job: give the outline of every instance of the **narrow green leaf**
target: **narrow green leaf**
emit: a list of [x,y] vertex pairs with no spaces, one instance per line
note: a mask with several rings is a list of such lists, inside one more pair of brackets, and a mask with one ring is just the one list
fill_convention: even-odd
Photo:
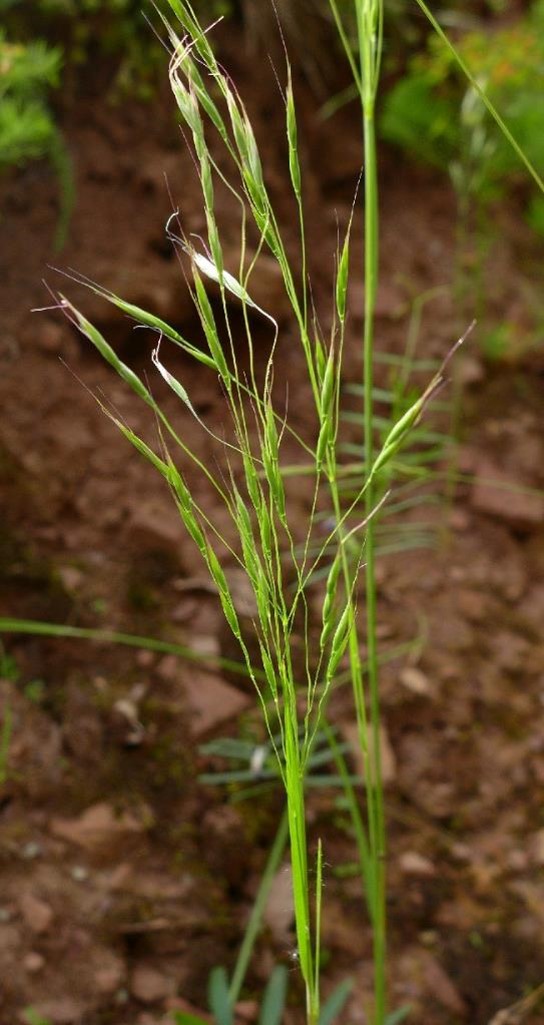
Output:
[[402,1007],[389,1014],[386,1019],[384,1025],[398,1025],[408,1017],[412,1010],[411,1005],[403,1005]]
[[175,1025],[208,1025],[206,1020],[192,1014],[185,1012],[175,1011],[173,1020],[174,1020]]
[[51,1025],[50,1019],[46,1019],[31,1007],[27,1007],[23,1012],[24,1017],[28,1025]]
[[332,1025],[336,1017],[340,1014],[344,1007],[351,991],[353,984],[351,980],[345,980],[334,990],[325,1003],[321,1011],[319,1018],[319,1025]]
[[[105,630],[5,617],[0,619],[0,634],[5,633],[84,640],[101,644],[116,644],[173,655],[197,663],[210,661],[210,656],[193,650],[189,647],[160,639]],[[219,658],[214,660],[218,667],[247,678],[248,674],[247,666],[233,659]],[[265,674],[253,667],[252,672],[255,678],[265,681]]]
[[288,822],[286,810],[280,820],[276,836],[270,849],[250,916],[247,923],[244,936],[232,974],[229,990],[231,1003],[235,1004],[238,999],[260,929],[263,915],[273,882],[284,854],[288,833]]
[[268,982],[263,999],[259,1020],[259,1025],[280,1025],[284,1011],[287,990],[288,974],[286,967],[282,965],[277,965],[274,969]]
[[227,974],[225,968],[221,967],[214,968],[209,976],[208,999],[210,1008],[216,1020],[216,1025],[233,1025],[234,1019],[229,994],[229,990]]

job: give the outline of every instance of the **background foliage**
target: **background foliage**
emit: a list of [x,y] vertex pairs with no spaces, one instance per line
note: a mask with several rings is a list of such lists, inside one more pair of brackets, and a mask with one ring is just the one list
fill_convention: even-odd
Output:
[[[483,105],[466,83],[451,53],[435,34],[429,36],[425,52],[410,59],[405,73],[386,98],[381,124],[382,136],[406,150],[415,158],[451,171],[459,177],[455,165],[460,158],[472,163],[473,180],[471,188],[487,201],[499,195],[508,181],[523,174],[514,152],[495,124],[485,116]],[[542,74],[544,59],[544,2],[537,0],[523,18],[490,32],[488,27],[462,32],[455,44],[468,67],[476,71],[478,82],[501,113],[521,147],[536,167],[544,167],[544,80]]]

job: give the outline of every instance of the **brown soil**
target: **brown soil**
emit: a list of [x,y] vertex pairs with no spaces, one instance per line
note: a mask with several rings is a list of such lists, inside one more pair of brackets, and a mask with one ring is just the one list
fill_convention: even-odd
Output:
[[[390,968],[392,1003],[413,1005],[411,1021],[425,1025],[483,1025],[542,981],[544,958],[543,686],[544,548],[541,494],[543,485],[542,362],[518,350],[499,365],[483,361],[475,335],[462,365],[460,466],[467,479],[438,511],[444,526],[438,548],[384,556],[379,565],[380,633],[384,652],[403,645],[403,654],[383,665],[382,690],[388,757]],[[226,791],[197,782],[198,772],[220,765],[198,751],[202,741],[221,735],[261,736],[246,687],[234,675],[199,667],[170,655],[103,644],[10,635],[5,638],[0,714],[12,718],[7,780],[0,786],[0,1024],[13,1025],[30,1005],[55,1025],[147,1025],[170,1020],[174,1007],[205,1008],[208,972],[217,964],[232,966],[281,809],[278,789],[232,804]],[[63,125],[76,166],[77,203],[66,250],[51,256],[57,189],[49,168],[35,165],[3,185],[2,343],[0,468],[3,517],[0,614],[140,634],[182,644],[210,656],[235,656],[195,549],[180,529],[167,488],[116,431],[93,397],[102,395],[136,431],[155,436],[147,412],[61,316],[29,312],[50,302],[41,278],[69,294],[134,367],[150,373],[150,339],[88,293],[47,269],[47,264],[73,267],[190,332],[196,328],[183,278],[162,231],[172,205],[163,177],[189,231],[202,232],[198,188],[166,94],[147,107],[110,108],[95,94],[65,108]],[[452,279],[455,208],[447,183],[386,153],[382,171],[383,284],[379,296],[378,341],[384,351],[401,351],[413,298]],[[311,838],[324,840],[328,870],[323,934],[325,991],[347,975],[354,978],[354,992],[341,1021],[358,1025],[371,984],[370,935],[359,882],[334,873],[355,856],[336,790],[329,788],[310,798]],[[360,160],[356,114],[351,108],[324,124],[300,85],[314,296],[326,321],[337,217],[345,220]],[[538,254],[511,205],[502,216],[487,275],[488,309],[523,339],[532,327]],[[282,125],[273,78],[250,82],[242,65],[238,71],[261,131],[270,181],[286,224],[293,218],[283,192]],[[255,1021],[256,1001],[275,961],[289,964],[294,944],[290,915],[270,915],[257,947],[238,1020]],[[446,288],[425,311],[420,342],[424,354],[444,356],[464,319]],[[208,425],[221,432],[224,408],[218,386],[187,360],[168,356]],[[284,318],[278,358],[296,419],[304,431],[306,393],[290,323]],[[204,460],[214,459],[214,443],[153,377],[153,390]],[[357,379],[361,295],[355,286],[345,379]],[[221,200],[224,234],[235,252],[237,227],[231,203]],[[347,737],[352,714],[348,699],[339,692],[334,717]],[[265,271],[261,286],[284,316],[276,278]],[[288,1022],[298,1022],[299,989],[293,968]],[[293,514],[307,515],[307,497],[301,488]],[[518,491],[490,489],[488,478],[500,478]],[[257,325],[264,352],[268,333]]]

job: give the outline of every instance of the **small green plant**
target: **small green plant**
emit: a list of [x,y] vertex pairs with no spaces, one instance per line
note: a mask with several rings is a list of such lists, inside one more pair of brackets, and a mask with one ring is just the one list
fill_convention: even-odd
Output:
[[4,33],[0,34],[0,166],[22,165],[32,160],[50,156],[57,142],[57,132],[53,117],[47,105],[47,96],[50,89],[58,85],[61,65],[60,50],[50,48],[40,41],[27,44],[8,41]]
[[0,30],[0,171],[10,166],[21,167],[32,161],[42,159],[48,160],[57,173],[61,195],[60,213],[56,236],[56,244],[59,249],[65,238],[73,200],[73,184],[70,160],[47,101],[49,91],[60,83],[61,54],[59,48],[52,48],[38,40],[27,43],[9,41]]
[[20,670],[16,659],[5,650],[3,643],[0,642],[0,678],[16,683],[20,676]]
[[0,732],[0,787],[8,780],[8,761],[13,725],[13,719],[11,706],[6,699],[3,711],[3,720]]
[[27,1007],[23,1013],[26,1021],[29,1025],[52,1025],[49,1019],[46,1019],[31,1007]]

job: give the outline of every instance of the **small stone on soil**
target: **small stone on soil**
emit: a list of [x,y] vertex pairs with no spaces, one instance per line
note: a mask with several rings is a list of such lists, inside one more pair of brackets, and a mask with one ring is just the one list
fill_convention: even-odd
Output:
[[221,646],[219,638],[217,634],[207,633],[193,633],[191,639],[191,648],[194,653],[199,655],[204,659],[208,659],[215,660],[221,656]]
[[112,994],[119,990],[124,978],[125,972],[124,964],[121,959],[117,957],[113,954],[109,954],[107,959],[108,963],[102,965],[93,978],[96,988],[99,992],[107,995]]
[[471,495],[472,506],[478,511],[499,519],[505,520],[513,526],[526,529],[537,526],[544,521],[544,495],[526,490],[526,484],[516,480],[489,461],[482,461],[477,469]]
[[71,870],[70,873],[73,880],[80,883],[86,882],[89,877],[89,872],[87,868],[83,866],[79,865],[74,865]]
[[[54,1000],[44,1001],[45,1002],[33,1005],[33,1009],[38,1017],[44,1019],[52,1025],[75,1025],[83,1019],[88,1009],[85,1005],[73,998],[69,997],[65,997]],[[26,1016],[19,1015],[20,1021],[26,1024],[27,1020]]]
[[[397,771],[397,760],[385,725],[381,723],[380,731],[381,767],[382,781],[384,785],[390,784],[396,779]],[[359,775],[364,776],[364,762],[360,748],[357,723],[351,722],[342,724],[341,731],[351,748],[357,771]],[[372,733],[369,726],[368,733],[368,741],[369,759],[371,766],[373,763],[373,742]]]
[[235,1011],[238,1018],[243,1022],[247,1022],[251,1023],[257,1020],[259,1009],[258,1001],[246,1000],[244,1001],[239,1001],[235,1006]]
[[174,995],[176,988],[175,980],[163,974],[151,966],[143,964],[136,967],[131,975],[130,992],[136,999],[144,1003],[152,1003],[163,1000]]
[[518,849],[514,849],[508,853],[506,860],[506,864],[509,870],[513,872],[526,872],[529,866],[529,859],[526,851]]
[[181,520],[175,509],[166,504],[151,499],[146,501],[140,502],[133,508],[127,529],[132,543],[145,551],[165,551],[169,554],[179,557],[184,539],[184,532]]
[[31,951],[23,958],[23,966],[26,971],[31,974],[35,974],[42,970],[45,965],[45,959],[39,952]]
[[471,521],[469,513],[463,508],[459,507],[454,507],[449,516],[449,525],[452,530],[462,533],[467,531],[470,527]]
[[55,836],[68,841],[87,850],[92,851],[109,846],[114,842],[131,835],[142,834],[152,822],[152,815],[150,809],[146,807],[140,809],[140,817],[126,811],[117,815],[113,807],[104,802],[89,807],[78,818],[69,820],[57,818],[51,821],[50,830]]
[[286,944],[289,940],[294,915],[292,885],[291,865],[285,864],[277,872],[272,883],[263,916],[263,920],[274,938],[279,943]]
[[465,355],[462,359],[459,359],[457,369],[458,378],[461,384],[468,387],[481,383],[484,379],[485,375],[484,369],[480,360],[475,357]]
[[406,851],[399,857],[399,866],[404,874],[410,876],[415,876],[432,877],[436,875],[436,869],[432,861],[415,851]]
[[408,666],[401,670],[399,677],[403,686],[413,693],[420,696],[431,697],[433,694],[433,688],[429,679],[422,671],[415,667]]
[[183,688],[186,701],[191,715],[194,735],[199,736],[212,730],[219,725],[238,716],[252,703],[250,696],[225,683],[221,678],[211,673],[194,669],[189,672],[184,672],[183,679]]
[[45,902],[30,893],[25,893],[21,898],[19,904],[22,916],[27,926],[35,933],[39,935],[48,931],[52,923],[54,915],[52,908]]
[[23,845],[21,851],[21,855],[24,860],[33,860],[42,855],[43,849],[41,845],[34,841],[30,841]]
[[488,604],[488,596],[481,592],[468,589],[460,589],[457,594],[457,605],[462,614],[471,622],[476,623],[482,622],[486,615]]
[[136,657],[136,661],[137,665],[141,668],[150,668],[154,663],[156,656],[152,651],[143,649],[137,652]]
[[449,1012],[458,1017],[465,1018],[467,1011],[465,1003],[455,985],[436,958],[428,949],[418,948],[409,948],[401,958],[402,968],[402,975],[409,978],[417,985],[418,989],[423,986],[429,995]]
[[85,577],[83,572],[75,567],[70,566],[58,567],[57,573],[65,590],[69,593],[74,593],[79,589],[84,581]]

